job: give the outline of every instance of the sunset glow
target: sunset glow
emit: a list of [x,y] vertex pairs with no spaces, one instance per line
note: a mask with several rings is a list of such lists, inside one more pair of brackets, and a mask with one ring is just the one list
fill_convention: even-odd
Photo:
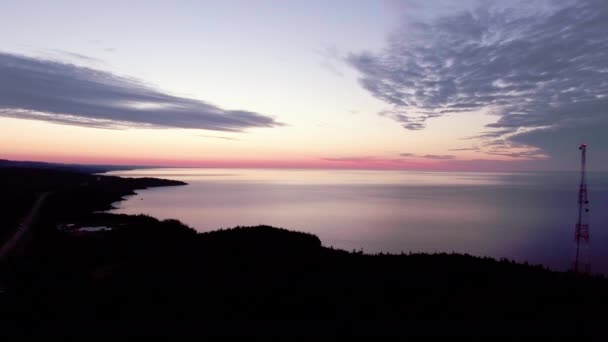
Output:
[[[553,3],[538,1],[514,6],[472,1],[442,5],[415,1],[393,2],[342,1],[283,2],[273,1],[224,3],[215,1],[177,5],[135,3],[91,4],[85,8],[73,0],[25,8],[26,4],[17,1],[3,8],[4,19],[0,24],[3,47],[0,56],[0,159],[33,160],[54,162],[187,167],[315,168],[434,170],[574,170],[577,163],[567,152],[584,139],[595,150],[605,145],[605,83],[601,83],[606,58],[591,58],[594,49],[573,49],[568,64],[549,58],[537,64],[544,47],[605,40],[599,27],[593,32],[575,20],[563,29],[571,33],[566,39],[550,32],[555,16],[594,10],[593,1]],[[477,59],[476,50],[492,55],[508,42],[510,50],[499,59]],[[554,75],[557,69],[572,74],[567,82]],[[586,64],[587,75],[578,77],[579,60]],[[521,30],[513,32],[508,20],[519,20]],[[596,161],[590,169],[607,169],[606,161]],[[16,30],[24,20],[32,24],[30,30]],[[531,85],[528,75],[539,75],[543,80]],[[534,46],[523,55],[517,44]],[[84,11],[97,13],[94,19],[81,15]]]

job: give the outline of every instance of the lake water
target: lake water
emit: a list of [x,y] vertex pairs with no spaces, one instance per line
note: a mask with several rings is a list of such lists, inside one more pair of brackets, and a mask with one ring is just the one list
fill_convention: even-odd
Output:
[[[146,169],[114,172],[110,174],[128,177],[156,177],[186,181],[188,186],[155,188],[143,190],[116,205],[115,213],[137,214],[144,213],[160,219],[175,218],[202,232],[231,227],[264,224],[317,234],[325,246],[368,252],[456,252],[542,264],[557,270],[564,270],[571,267],[575,251],[573,239],[577,213],[578,173],[486,173],[316,170],[184,169]],[[589,186],[591,246],[589,250],[593,271],[608,274],[608,207],[608,173],[591,173],[588,177]]]

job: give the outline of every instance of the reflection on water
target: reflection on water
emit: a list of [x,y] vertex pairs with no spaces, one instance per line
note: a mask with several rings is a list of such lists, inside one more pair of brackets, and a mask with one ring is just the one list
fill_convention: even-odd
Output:
[[[119,209],[112,212],[130,214],[145,213],[161,219],[176,218],[201,231],[245,225],[263,224],[310,232],[319,236],[325,245],[351,250],[362,249],[367,252],[440,252],[457,252],[539,263],[561,270],[569,267],[574,251],[573,239],[577,196],[577,173],[462,173],[378,171],[199,169],[147,169],[111,173],[129,177],[159,177],[187,181],[189,186],[147,189],[119,204]],[[608,215],[604,207],[608,200],[608,175],[591,173],[589,178],[591,210],[592,262],[594,271],[608,273],[608,251],[604,249],[608,235],[604,228]]]

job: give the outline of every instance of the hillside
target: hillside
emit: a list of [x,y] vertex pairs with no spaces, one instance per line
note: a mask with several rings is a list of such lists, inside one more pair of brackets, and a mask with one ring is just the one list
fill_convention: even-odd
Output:
[[[543,336],[601,336],[604,316],[591,314],[608,303],[608,282],[604,279],[549,271],[540,267],[457,254],[368,255],[323,247],[317,236],[267,226],[243,227],[201,234],[175,220],[159,221],[151,217],[92,213],[133,188],[127,186],[106,192],[108,186],[92,187],[86,191],[60,189],[58,182],[48,188],[63,195],[49,197],[36,226],[34,237],[23,254],[6,259],[0,266],[4,291],[0,296],[5,334],[48,336],[62,335],[97,336],[165,335],[171,338],[200,335],[301,337],[366,335],[374,338],[391,335]],[[91,233],[58,232],[57,224],[68,222],[84,226],[104,226],[113,230]],[[72,178],[81,182],[81,175],[65,174],[47,177]],[[106,184],[122,184],[120,180],[109,178]]]

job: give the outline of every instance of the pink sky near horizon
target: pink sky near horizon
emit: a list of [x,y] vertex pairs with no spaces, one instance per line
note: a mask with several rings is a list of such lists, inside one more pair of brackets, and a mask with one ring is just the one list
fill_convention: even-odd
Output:
[[323,158],[293,159],[195,159],[185,160],[158,158],[125,158],[74,156],[47,156],[31,154],[23,155],[0,155],[0,159],[5,159],[19,161],[31,161],[55,163],[70,164],[99,165],[138,166],[172,168],[241,168],[264,169],[342,169],[365,170],[444,171],[524,171],[537,169],[528,167],[522,169],[521,164],[511,162],[507,160],[458,160],[454,159],[444,160],[430,160],[411,158],[401,158],[387,159],[368,157],[359,158],[355,157],[342,160],[327,160]]

